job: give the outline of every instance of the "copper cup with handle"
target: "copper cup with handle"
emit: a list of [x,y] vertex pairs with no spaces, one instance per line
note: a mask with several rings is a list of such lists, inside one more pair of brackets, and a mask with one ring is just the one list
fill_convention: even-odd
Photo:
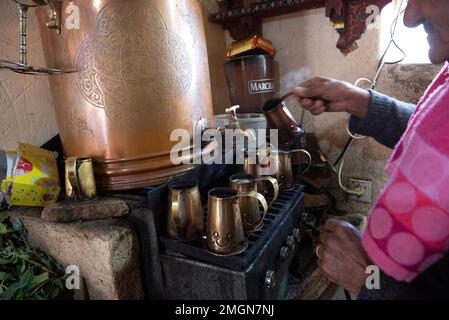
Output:
[[201,237],[204,230],[204,216],[199,189],[197,184],[194,182],[183,182],[175,181],[168,184],[169,192],[169,197],[167,221],[167,233],[173,238],[184,241],[192,241]]
[[293,187],[294,180],[293,176],[292,165],[292,155],[291,151],[283,150],[278,150],[274,151],[276,162],[275,160],[276,170],[275,177],[279,184],[280,190],[284,191],[289,190]]
[[[272,185],[273,191],[273,197],[268,207],[269,208],[276,200],[279,194],[279,186],[277,180],[274,178],[269,176],[263,177],[257,177],[250,174],[243,173],[239,174],[236,174],[230,177],[230,188],[237,190],[239,194],[258,193],[258,182],[268,182]],[[245,233],[255,232],[262,228],[266,211],[261,215],[259,207],[259,199],[254,197],[245,197],[240,200],[240,210],[242,218],[242,221]]]
[[262,177],[268,177],[274,175],[278,167],[275,164],[276,158],[268,155],[268,153],[262,156],[260,153],[258,153],[252,156],[247,153],[245,155],[242,172],[252,175],[257,178],[257,191],[265,195],[267,193],[266,186],[267,179],[263,179]]
[[[310,153],[307,150],[303,149],[293,149],[295,150],[291,150],[292,156],[292,167],[294,168],[299,166],[303,168],[305,164],[305,169],[304,169],[300,172],[294,170],[292,171],[297,172],[297,174],[302,175],[309,171],[311,167],[312,163],[312,157]],[[305,157],[307,159],[305,163],[304,161]]]
[[259,200],[264,208],[264,216],[268,210],[268,205],[264,197],[257,192],[241,193],[234,189],[228,188],[216,188],[209,191],[208,196],[208,208],[206,234],[207,249],[211,254],[222,256],[230,256],[240,254],[246,250],[248,245],[243,226],[242,217],[240,211],[240,199],[247,197],[252,197]]

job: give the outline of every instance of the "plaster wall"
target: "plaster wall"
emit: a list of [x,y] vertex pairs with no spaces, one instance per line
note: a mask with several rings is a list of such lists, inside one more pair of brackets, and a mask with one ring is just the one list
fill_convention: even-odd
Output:
[[[24,142],[37,145],[41,145],[58,133],[47,76],[31,76],[23,75],[1,70],[0,75],[0,149],[16,149],[16,142]],[[0,5],[0,59],[18,61],[18,36],[19,32],[17,10],[12,1],[1,0]],[[40,36],[36,31],[39,27],[33,13],[29,12],[28,17],[28,63],[37,66],[45,66]]]

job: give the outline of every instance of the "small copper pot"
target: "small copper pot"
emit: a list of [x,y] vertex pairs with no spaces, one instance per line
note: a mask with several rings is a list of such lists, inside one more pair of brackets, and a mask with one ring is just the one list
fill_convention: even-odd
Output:
[[302,148],[305,144],[305,132],[303,127],[296,121],[284,102],[279,99],[278,103],[275,102],[277,101],[272,99],[273,103],[267,103],[264,108],[264,113],[268,123],[270,129],[278,129],[279,146],[283,148]]

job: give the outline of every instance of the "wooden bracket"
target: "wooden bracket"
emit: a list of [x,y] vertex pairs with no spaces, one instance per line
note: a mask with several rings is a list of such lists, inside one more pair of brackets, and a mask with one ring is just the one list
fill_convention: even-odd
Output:
[[254,35],[262,35],[262,19],[258,17],[254,16],[245,16],[237,20],[228,22],[223,24],[223,28],[229,31],[231,36],[236,40],[241,40],[250,37]]
[[326,16],[330,19],[340,36],[336,46],[345,54],[346,54],[357,49],[356,41],[360,39],[363,34],[366,30],[368,26],[381,11],[391,0],[326,0]]

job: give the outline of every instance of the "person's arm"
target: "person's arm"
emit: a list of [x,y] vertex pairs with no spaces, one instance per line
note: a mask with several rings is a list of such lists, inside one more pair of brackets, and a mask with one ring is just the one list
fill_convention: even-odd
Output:
[[396,145],[407,127],[408,122],[415,108],[413,104],[408,104],[370,90],[365,90],[354,86],[349,83],[332,79],[324,78],[314,78],[302,84],[293,91],[302,107],[308,110],[314,115],[319,115],[325,112],[346,112],[351,114],[350,129],[353,133],[357,133],[375,138],[379,142],[391,148]]
[[362,119],[352,115],[350,121],[349,128],[350,132],[372,137],[380,143],[388,147],[393,148],[399,141],[406,129],[411,116],[415,109],[415,105],[402,102],[387,96],[371,90],[369,90],[371,98],[370,103],[366,117]]

